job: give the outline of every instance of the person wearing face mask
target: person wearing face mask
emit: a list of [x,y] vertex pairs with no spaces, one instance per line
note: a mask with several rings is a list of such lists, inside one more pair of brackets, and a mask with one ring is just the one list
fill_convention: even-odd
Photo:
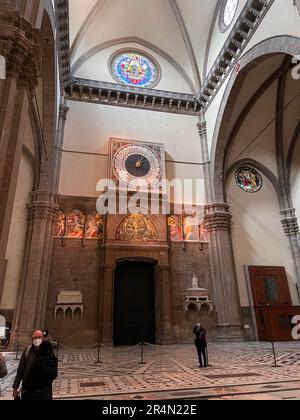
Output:
[[33,401],[45,401],[53,399],[52,392],[52,385],[58,374],[58,361],[54,354],[52,344],[47,341],[43,341],[43,343],[39,346],[37,355],[26,377],[23,381],[23,387],[26,391],[23,395],[23,399]]
[[19,395],[19,388],[22,382],[21,398],[25,400],[26,393],[26,389],[24,386],[24,382],[26,382],[26,378],[38,354],[39,347],[43,342],[43,331],[38,330],[33,333],[32,340],[32,346],[31,346],[24,350],[18,368],[16,377],[13,386],[13,399],[17,399]]

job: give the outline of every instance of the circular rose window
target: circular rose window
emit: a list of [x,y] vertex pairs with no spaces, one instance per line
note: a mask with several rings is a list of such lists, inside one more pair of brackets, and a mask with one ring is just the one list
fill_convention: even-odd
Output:
[[112,57],[110,61],[110,68],[112,75],[117,82],[132,86],[151,88],[158,84],[160,77],[160,69],[158,63],[153,58],[141,52],[124,50],[119,52]]
[[239,168],[236,172],[236,180],[237,184],[240,188],[246,192],[251,193],[255,193],[259,191],[262,187],[263,183],[262,178],[258,171],[253,168],[247,167],[241,167],[243,168]]

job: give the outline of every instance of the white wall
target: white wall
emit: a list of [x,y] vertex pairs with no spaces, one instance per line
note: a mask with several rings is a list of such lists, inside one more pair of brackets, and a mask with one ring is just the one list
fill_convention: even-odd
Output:
[[300,37],[300,17],[296,9],[293,4],[293,0],[275,0],[270,10],[269,10],[262,23],[258,28],[256,32],[245,50],[244,54],[252,48],[263,40],[281,35],[289,36]]
[[291,181],[292,195],[294,207],[296,208],[296,214],[298,218],[298,222],[300,223],[300,137],[299,135],[296,147],[294,152],[294,156],[291,175]]
[[216,20],[215,25],[213,32],[207,65],[207,73],[210,71],[218,55],[222,49],[225,43],[228,38],[233,27],[237,20],[245,5],[247,0],[239,0],[238,8],[232,23],[230,27],[228,28],[226,32],[221,32],[219,23],[220,15],[219,17],[220,11]]
[[109,65],[111,56],[119,50],[126,48],[144,51],[155,58],[161,68],[161,78],[159,83],[155,87],[154,89],[178,92],[189,93],[194,93],[190,85],[187,81],[177,70],[174,66],[169,63],[166,59],[147,48],[135,43],[124,44],[105,49],[92,57],[80,66],[77,71],[75,71],[74,76],[82,78],[113,83],[117,83],[110,73]]
[[167,163],[167,178],[192,179],[203,177],[201,165],[193,165],[200,162],[200,142],[197,129],[197,117],[168,114],[139,110],[130,110],[123,108],[69,101],[68,105],[70,109],[67,119],[65,133],[64,148],[60,186],[60,194],[70,196],[97,197],[96,185],[99,180],[107,177],[108,169],[109,139],[112,137],[146,142],[161,143],[165,145],[166,155]]
[[282,266],[286,267],[290,290],[293,304],[297,305],[298,301],[294,278],[293,264],[288,249],[288,243],[283,231],[280,219],[277,196],[273,186],[267,178],[263,176],[263,187],[261,191],[254,194],[250,194],[243,191],[238,187],[235,180],[233,173],[227,183],[227,196],[233,217],[232,232],[233,243],[240,297],[242,307],[249,305],[244,265]]

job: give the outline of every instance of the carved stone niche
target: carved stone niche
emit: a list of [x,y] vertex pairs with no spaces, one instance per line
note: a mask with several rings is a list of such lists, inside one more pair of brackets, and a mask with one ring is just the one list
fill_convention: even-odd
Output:
[[198,313],[200,313],[203,307],[207,307],[210,312],[214,312],[214,305],[212,301],[209,296],[208,290],[199,287],[198,280],[194,275],[192,288],[185,290],[183,297],[183,309],[186,314],[189,310],[189,307],[192,306],[196,307]]
[[66,315],[69,310],[72,314],[72,319],[75,319],[75,314],[80,313],[80,317],[82,320],[84,312],[83,299],[83,294],[79,291],[63,291],[59,293],[57,298],[57,302],[54,313],[54,318],[57,319],[59,312],[63,311],[63,319],[66,319]]

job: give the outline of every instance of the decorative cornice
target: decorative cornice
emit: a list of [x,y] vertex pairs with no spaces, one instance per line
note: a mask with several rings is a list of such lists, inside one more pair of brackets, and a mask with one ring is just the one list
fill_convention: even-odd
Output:
[[282,210],[280,213],[283,218],[280,223],[283,225],[284,232],[286,236],[298,236],[299,234],[299,228],[298,221],[296,215],[296,210],[294,209],[285,209],[287,210]]
[[133,108],[170,113],[198,116],[201,109],[200,105],[194,101],[194,96],[190,94],[184,94],[153,89],[143,89],[119,84],[93,81],[79,78],[72,78],[71,87],[67,99],[95,103]]
[[215,203],[216,204],[207,205],[205,208],[206,213],[205,216],[205,226],[208,232],[221,231],[231,231],[231,222],[232,216],[229,211],[229,207],[227,204]]
[[46,221],[55,222],[57,217],[57,214],[60,208],[59,205],[49,202],[34,201],[28,205],[28,219],[31,221]]
[[71,80],[70,61],[70,48],[69,25],[69,0],[55,0],[55,10],[57,19],[58,39],[58,50],[61,78],[61,83],[64,91],[68,91],[70,84]]
[[268,11],[274,2],[274,0],[248,0],[243,10],[229,36],[224,46],[219,54],[202,87],[197,97],[197,100],[205,110],[207,109],[211,103],[229,74],[241,56],[247,45],[251,39]]

